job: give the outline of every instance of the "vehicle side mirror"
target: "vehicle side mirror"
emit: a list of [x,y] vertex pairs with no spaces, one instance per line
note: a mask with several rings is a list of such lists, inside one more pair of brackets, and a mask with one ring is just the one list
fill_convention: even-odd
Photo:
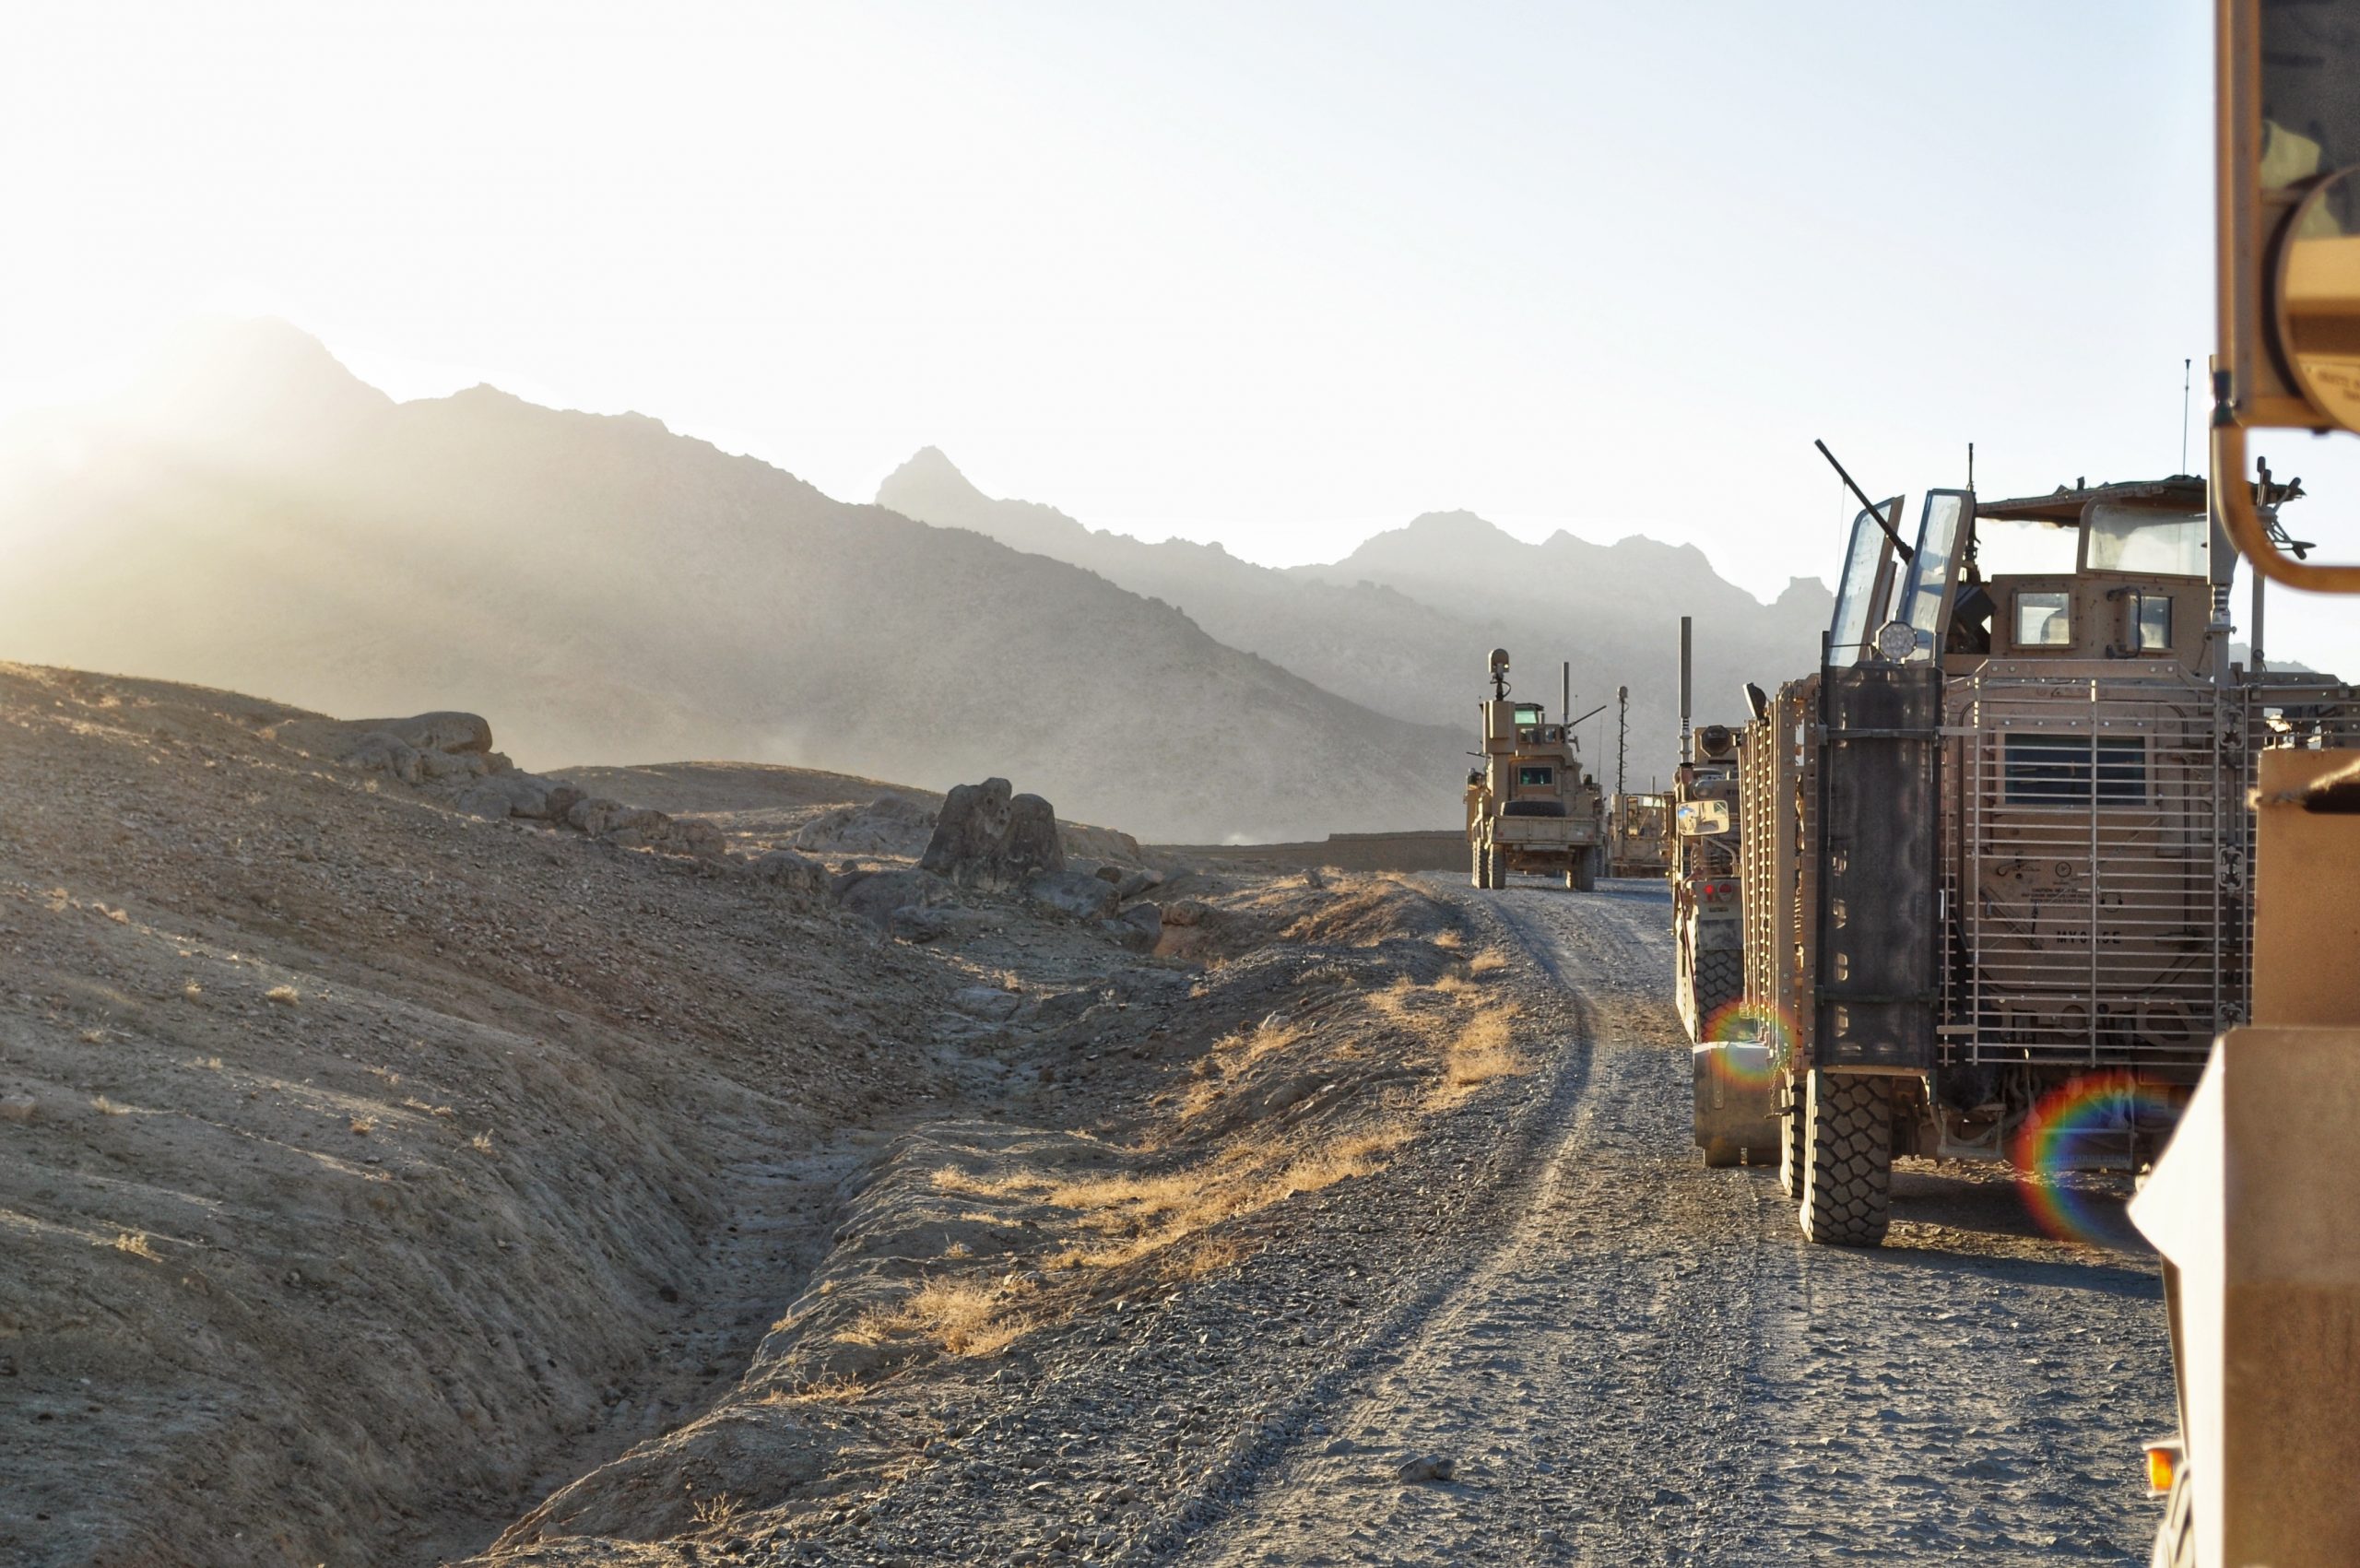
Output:
[[2248,430],[2261,428],[2360,430],[2360,95],[2351,88],[2360,68],[2360,3],[2280,5],[2259,0],[2219,0],[2216,47],[2216,252],[2220,283],[2212,446],[2213,489],[2223,528],[2258,571],[2292,587],[2360,593],[2360,566],[2306,561],[2268,525],[2248,484]]
[[1679,832],[1684,837],[1722,835],[1730,831],[1730,814],[1729,803],[1722,800],[1682,802],[1677,808]]

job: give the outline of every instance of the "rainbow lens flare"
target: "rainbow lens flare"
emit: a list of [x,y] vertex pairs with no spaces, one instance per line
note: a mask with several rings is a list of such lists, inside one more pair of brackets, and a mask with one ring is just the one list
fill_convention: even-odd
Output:
[[1797,1034],[1790,1020],[1774,1005],[1740,1000],[1725,1005],[1709,1015],[1701,1034],[1706,1043],[1757,1043],[1770,1047],[1758,1067],[1748,1066],[1742,1058],[1724,1060],[1723,1068],[1731,1082],[1765,1086],[1776,1072],[1773,1064],[1786,1055]]
[[2094,1163],[2120,1164],[2131,1149],[2134,1133],[2153,1133],[2174,1119],[2179,1102],[2161,1086],[2141,1082],[2125,1073],[2107,1073],[2078,1079],[2043,1098],[2019,1128],[2011,1152],[2020,1194],[2034,1220],[2044,1232],[2059,1240],[2091,1243],[2106,1240],[2109,1227],[2102,1222],[2098,1191],[2076,1173]]

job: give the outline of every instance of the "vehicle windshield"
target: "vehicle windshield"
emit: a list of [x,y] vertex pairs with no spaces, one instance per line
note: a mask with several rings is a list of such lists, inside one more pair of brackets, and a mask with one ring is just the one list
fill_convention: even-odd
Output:
[[[1845,666],[1856,662],[1872,629],[1870,617],[1877,609],[1875,590],[1890,546],[1876,512],[1863,510],[1855,517],[1830,632],[1829,660]],[[1903,498],[1894,497],[1882,503],[1880,509],[1890,519],[1899,517]]]
[[1976,531],[1976,560],[1985,579],[1997,575],[2071,575],[2076,570],[2080,543],[2079,530],[2069,525],[2033,519],[1978,517]]
[[2209,564],[2210,524],[2204,513],[2181,513],[2100,501],[2090,507],[2087,526],[2087,570],[2152,575],[2206,576]]
[[1923,654],[1940,646],[1941,613],[1956,559],[1965,514],[1965,492],[1944,490],[1927,494],[1918,537],[1902,601],[1902,616],[1917,633],[1918,649]]

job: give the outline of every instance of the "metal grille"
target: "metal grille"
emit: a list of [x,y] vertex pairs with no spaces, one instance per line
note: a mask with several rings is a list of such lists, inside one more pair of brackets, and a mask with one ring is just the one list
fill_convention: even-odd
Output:
[[2200,1067],[2218,1027],[2244,1015],[2249,918],[2241,690],[2190,679],[2173,667],[1998,660],[1950,683],[1945,707],[1945,958],[1941,1038],[1943,1060],[2098,1067]]

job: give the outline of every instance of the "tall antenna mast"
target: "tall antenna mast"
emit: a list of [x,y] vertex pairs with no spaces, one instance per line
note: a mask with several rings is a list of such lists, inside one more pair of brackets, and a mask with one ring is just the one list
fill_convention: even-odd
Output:
[[1627,747],[1627,725],[1628,686],[1618,687],[1618,738],[1616,784],[1615,792],[1619,796],[1625,791],[1624,756]]
[[2183,400],[2180,462],[2177,473],[2188,474],[2189,419],[2189,391],[2192,375],[2192,359],[2184,359]]
[[1679,669],[1680,691],[1680,757],[1682,763],[1693,762],[1691,718],[1691,694],[1692,617],[1684,615],[1680,618],[1680,648]]
[[1571,714],[1570,673],[1570,661],[1564,661],[1562,666],[1561,699],[1560,719],[1562,725],[1569,723]]

